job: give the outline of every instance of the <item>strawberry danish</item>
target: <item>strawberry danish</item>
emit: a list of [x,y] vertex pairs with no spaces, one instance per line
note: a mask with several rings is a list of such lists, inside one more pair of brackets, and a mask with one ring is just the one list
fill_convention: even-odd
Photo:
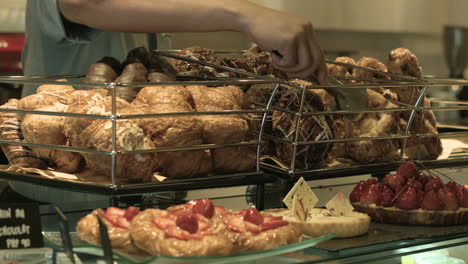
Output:
[[282,219],[282,216],[273,216],[268,214],[260,213],[257,209],[251,208],[236,212],[227,211],[222,214],[221,218],[226,226],[226,233],[234,245],[233,252],[234,253],[253,251],[265,250],[301,241],[302,237],[302,234],[296,226]]
[[79,238],[91,244],[100,245],[100,235],[98,221],[96,216],[100,215],[107,227],[110,241],[113,249],[117,249],[130,254],[143,254],[145,253],[136,247],[130,238],[130,234],[129,230],[130,224],[134,217],[140,213],[138,208],[132,206],[125,210],[114,207],[108,207],[105,211],[99,208],[94,210],[94,211],[78,221],[76,229]]
[[225,227],[220,218],[215,216],[218,211],[209,199],[202,200],[192,201],[184,205],[171,208],[167,210],[152,209],[148,209],[135,217],[130,226],[132,241],[141,249],[151,255],[159,255],[180,257],[197,256],[212,256],[227,255],[232,252],[232,243],[229,238],[224,234]]

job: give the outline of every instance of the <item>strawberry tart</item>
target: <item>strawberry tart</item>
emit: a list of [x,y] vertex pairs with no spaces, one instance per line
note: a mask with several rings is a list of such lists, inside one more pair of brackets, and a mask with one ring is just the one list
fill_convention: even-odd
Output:
[[414,163],[407,161],[400,166],[395,174],[387,174],[381,183],[373,178],[361,182],[356,185],[350,195],[350,200],[357,211],[366,213],[376,222],[399,224],[430,225],[447,225],[468,224],[468,188],[453,181],[444,184],[440,177],[433,175],[428,171],[429,175],[422,171],[420,171]]

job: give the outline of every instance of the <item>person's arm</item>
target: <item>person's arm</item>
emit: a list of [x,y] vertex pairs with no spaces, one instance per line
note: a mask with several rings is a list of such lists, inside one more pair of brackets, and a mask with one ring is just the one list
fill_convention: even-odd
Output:
[[60,11],[68,20],[94,28],[112,31],[156,33],[165,32],[199,32],[222,31],[240,31],[262,48],[269,51],[277,50],[284,57],[272,56],[274,66],[288,73],[293,77],[305,78],[315,75],[321,82],[325,82],[326,76],[326,69],[323,54],[316,39],[311,22],[306,19],[257,5],[245,0],[138,0],[129,1],[121,0],[58,0]]

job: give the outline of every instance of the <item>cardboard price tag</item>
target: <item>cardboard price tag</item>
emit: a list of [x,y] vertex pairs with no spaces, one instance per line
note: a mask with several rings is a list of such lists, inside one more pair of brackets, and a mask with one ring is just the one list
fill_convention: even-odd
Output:
[[297,219],[303,222],[307,221],[307,216],[309,211],[317,204],[318,200],[317,196],[315,194],[308,185],[306,181],[302,178],[300,178],[283,200],[283,201]]
[[338,192],[325,206],[330,212],[333,216],[345,216],[354,211],[354,208],[347,198],[342,192]]
[[9,204],[0,204],[0,249],[36,248],[43,247],[42,230],[38,204],[29,203],[19,204],[21,203],[15,204],[7,203]]

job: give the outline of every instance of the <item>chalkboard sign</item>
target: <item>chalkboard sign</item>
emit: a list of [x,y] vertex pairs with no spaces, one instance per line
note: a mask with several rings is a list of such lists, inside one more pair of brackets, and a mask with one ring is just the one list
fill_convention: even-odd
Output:
[[0,203],[0,249],[36,248],[43,246],[42,232],[38,204],[28,203]]

